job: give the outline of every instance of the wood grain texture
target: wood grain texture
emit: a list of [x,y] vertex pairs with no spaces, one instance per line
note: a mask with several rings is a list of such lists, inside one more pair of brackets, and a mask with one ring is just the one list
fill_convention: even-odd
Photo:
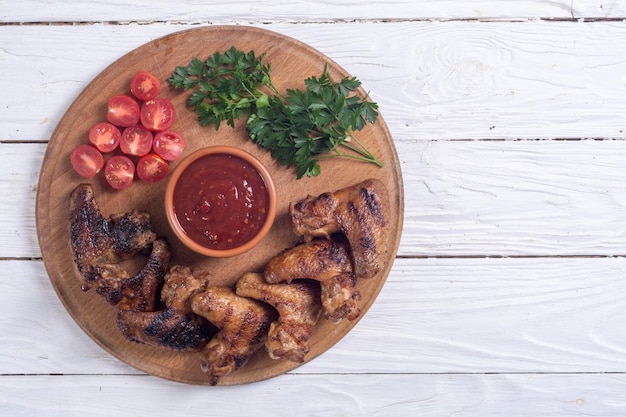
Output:
[[[626,138],[624,124],[626,84],[621,77],[626,71],[626,59],[622,53],[622,46],[626,41],[626,27],[619,23],[537,22],[454,22],[419,22],[339,24],[252,24],[299,39],[324,53],[362,81],[365,88],[378,103],[395,140],[602,138]],[[0,81],[0,90],[8,92],[0,97],[0,140],[47,140],[58,122],[73,100],[97,74],[127,52],[153,39],[190,27],[158,23],[145,25],[0,26],[0,54],[6,68],[20,68],[8,72]]]
[[[0,16],[0,109],[0,193],[0,315],[0,413],[15,416],[47,415],[78,416],[183,414],[188,415],[254,415],[383,416],[412,415],[445,416],[624,416],[626,411],[623,326],[624,260],[624,248],[624,163],[626,156],[624,125],[624,2],[617,0],[440,1],[436,0],[369,2],[250,1],[173,3],[164,1],[54,2],[26,1],[2,4]],[[159,36],[215,22],[268,28],[298,39],[322,51],[361,80],[381,106],[398,151],[407,190],[404,239],[387,284],[365,318],[336,346],[295,372],[256,384],[211,389],[173,383],[137,372],[98,347],[69,317],[53,290],[39,256],[34,220],[36,184],[46,144],[61,116],[92,78],[125,53]],[[562,141],[558,138],[596,138],[605,140]]]
[[118,415],[161,415],[166,408],[189,417],[218,416],[250,416],[266,417],[288,417],[294,415],[328,417],[340,416],[353,417],[366,416],[371,417],[421,415],[432,417],[462,416],[467,417],[537,417],[619,416],[626,414],[626,377],[622,375],[503,375],[496,374],[409,375],[370,375],[365,379],[357,375],[287,375],[262,383],[236,387],[212,387],[208,393],[207,388],[173,385],[141,376],[101,376],[97,375],[53,376],[0,376],[0,408],[10,410],[13,417],[29,417],[35,415],[44,415],[70,417],[98,417]]
[[[412,185],[406,188],[404,230],[399,249],[401,256],[615,256],[626,254],[626,245],[624,241],[626,172],[623,168],[626,157],[626,142],[622,140],[592,141],[395,141],[404,182]],[[0,144],[0,163],[4,168],[0,173],[0,190],[12,199],[0,199],[0,210],[10,221],[0,223],[0,257],[36,258],[41,255],[35,232],[34,208],[37,180],[46,144]]]
[[624,179],[625,141],[589,141],[514,141],[442,142],[436,141],[405,148],[401,141],[398,147],[403,163],[405,183],[412,184],[406,194],[406,217],[401,253],[422,256],[546,256],[601,255],[617,256],[625,254],[624,237],[626,220]]
[[572,15],[578,18],[601,19],[619,19],[626,16],[626,5],[623,1],[617,0],[574,0],[572,3]]
[[0,142],[0,164],[3,168],[0,172],[0,194],[4,197],[0,198],[0,211],[4,219],[0,224],[0,258],[18,257],[37,257],[40,252],[36,236],[36,229],[34,220],[35,212],[35,201],[38,179],[45,148],[42,144],[25,144],[19,145]]
[[[466,258],[432,259],[401,258],[396,261],[386,284],[368,313],[346,337],[319,357],[293,371],[291,375],[322,374],[483,373],[626,373],[626,336],[618,330],[626,318],[626,301],[622,298],[626,288],[626,258],[530,258],[512,259]],[[0,373],[35,374],[139,374],[135,370],[105,352],[76,326],[54,292],[41,262],[27,261],[0,261],[0,314],[6,323],[19,323],[19,326],[4,326],[0,339]]]
[[[141,0],[130,3],[119,0],[101,1],[65,2],[53,4],[32,0],[4,4],[0,22],[101,22],[105,21],[124,22],[134,21],[147,22],[161,21],[229,23],[255,21],[267,22],[284,21],[349,21],[365,19],[510,19],[537,18],[573,18],[571,2],[567,0],[531,0],[523,2],[512,0],[474,0],[462,2],[451,0],[420,0],[414,1],[398,0],[359,2],[335,0],[326,2],[301,0],[255,1],[246,0],[224,1],[198,1],[179,3],[175,6],[164,0],[151,1]],[[596,13],[594,8],[582,8],[580,12]]]
[[[115,318],[116,309],[106,303],[93,291],[87,294],[83,291],[74,266],[74,256],[69,247],[68,196],[79,183],[90,183],[103,216],[137,210],[149,213],[153,230],[168,241],[172,252],[171,265],[184,265],[210,273],[211,286],[233,286],[244,273],[260,271],[269,260],[285,249],[293,246],[296,238],[289,215],[290,205],[310,195],[314,196],[355,185],[367,178],[378,178],[386,191],[385,200],[385,247],[389,249],[382,253],[380,272],[374,278],[360,281],[357,287],[361,295],[359,308],[363,317],[384,284],[399,245],[403,218],[403,186],[395,147],[382,117],[357,133],[359,139],[382,163],[384,168],[347,159],[338,164],[320,160],[321,174],[314,178],[297,179],[294,170],[279,165],[271,156],[249,140],[243,123],[236,123],[235,128],[221,127],[219,131],[199,127],[196,113],[184,107],[189,95],[163,88],[159,96],[171,100],[178,112],[172,129],[184,135],[186,144],[184,156],[200,148],[212,145],[234,146],[252,154],[266,167],[277,188],[276,219],[266,237],[244,254],[227,258],[201,256],[183,245],[168,225],[164,209],[165,181],[154,183],[135,181],[125,194],[108,187],[102,175],[89,180],[79,177],[69,163],[68,156],[77,145],[83,144],[90,127],[106,119],[106,98],[129,91],[131,75],[143,69],[164,80],[179,65],[199,56],[203,59],[217,51],[225,51],[234,45],[240,50],[267,54],[267,62],[272,62],[272,83],[280,90],[302,88],[311,71],[320,75],[328,63],[331,78],[338,80],[349,75],[339,66],[312,48],[294,39],[256,28],[219,26],[194,29],[158,39],[128,53],[98,75],[79,96],[57,126],[47,148],[38,185],[36,205],[37,228],[42,255],[53,284],[68,311],[85,331],[107,351],[139,369],[180,382],[208,384],[209,380],[200,367],[200,354],[184,353],[131,343],[118,331]],[[229,384],[248,383],[275,376],[297,367],[301,363],[285,360],[273,360],[260,351],[241,369],[221,379],[219,383]],[[336,343],[357,323],[358,319],[336,323],[320,319],[310,342],[310,350],[304,361],[315,358]],[[177,170],[178,161],[171,164],[170,169]],[[358,94],[364,98],[367,92],[360,90]],[[204,45],[213,45],[208,51]]]

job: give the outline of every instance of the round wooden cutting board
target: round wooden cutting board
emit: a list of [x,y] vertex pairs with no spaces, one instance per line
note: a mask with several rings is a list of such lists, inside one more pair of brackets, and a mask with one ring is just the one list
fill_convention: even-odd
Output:
[[[186,66],[193,57],[204,59],[215,52],[224,52],[232,46],[244,51],[254,50],[257,55],[266,53],[266,62],[271,63],[274,83],[281,90],[304,87],[304,80],[312,75],[319,76],[328,62],[332,78],[337,80],[349,74],[326,56],[299,41],[266,30],[237,26],[215,26],[183,31],[152,41],[130,52],[108,67],[91,82],[68,109],[50,139],[39,179],[36,214],[38,236],[45,265],[54,288],[70,314],[86,333],[111,354],[135,368],[157,376],[185,383],[209,384],[200,366],[198,353],[182,353],[131,342],[123,337],[115,324],[116,309],[93,291],[82,292],[80,278],[74,266],[69,241],[69,195],[79,183],[90,183],[94,188],[96,199],[104,216],[134,210],[147,211],[151,216],[154,230],[169,240],[173,254],[171,265],[182,264],[208,271],[211,285],[233,285],[243,273],[260,270],[271,258],[298,241],[292,230],[288,213],[289,204],[305,197],[350,186],[368,178],[380,178],[388,188],[392,215],[387,221],[388,255],[384,269],[375,278],[358,281],[357,286],[362,295],[360,305],[363,317],[383,286],[395,258],[401,235],[403,215],[403,191],[400,167],[392,139],[382,118],[358,133],[359,138],[385,166],[380,168],[372,164],[337,158],[321,161],[321,176],[296,180],[295,170],[274,163],[269,154],[248,139],[243,120],[233,129],[223,124],[218,131],[198,124],[195,113],[185,106],[189,93],[172,89],[166,81],[177,66]],[[184,134],[187,144],[185,155],[205,146],[222,144],[240,147],[256,156],[268,167],[276,183],[278,194],[278,211],[276,220],[267,238],[249,253],[231,258],[216,259],[199,256],[184,248],[169,228],[163,209],[163,199],[166,182],[148,183],[137,180],[127,190],[115,191],[109,187],[101,174],[89,180],[80,177],[72,169],[69,154],[77,145],[88,142],[87,136],[91,125],[105,120],[107,101],[111,96],[129,92],[130,79],[140,70],[149,71],[161,80],[163,87],[160,95],[173,101],[179,114],[172,129]],[[249,383],[285,373],[300,365],[286,360],[273,360],[261,348],[245,366],[222,380],[221,385]],[[329,349],[352,329],[358,320],[334,323],[321,318],[311,342],[311,349],[305,360],[309,361]],[[169,169],[176,169],[175,161]]]

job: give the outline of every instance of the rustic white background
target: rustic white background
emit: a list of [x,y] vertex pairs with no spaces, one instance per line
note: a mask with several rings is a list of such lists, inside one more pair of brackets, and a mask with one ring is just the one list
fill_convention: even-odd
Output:
[[[423,0],[351,1],[261,0],[197,1],[133,0],[18,1],[0,0],[0,367],[0,415],[13,416],[477,416],[626,416],[626,193],[626,0]],[[39,171],[49,137],[64,111],[92,78],[126,52],[165,34],[210,24],[253,25],[288,35],[315,47],[360,79],[378,104],[390,128],[402,166],[406,196],[403,238],[393,270],[375,305],[350,334],[322,356],[291,373],[263,382],[237,387],[203,387],[183,385],[142,374],[107,354],[82,332],[65,311],[46,275],[37,241],[34,210]]]

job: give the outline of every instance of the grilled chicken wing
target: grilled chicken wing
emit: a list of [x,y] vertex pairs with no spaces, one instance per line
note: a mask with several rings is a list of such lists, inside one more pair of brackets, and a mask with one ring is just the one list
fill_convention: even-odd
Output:
[[249,359],[265,342],[270,324],[275,318],[275,312],[267,305],[258,301],[236,295],[230,288],[222,287],[209,287],[207,290],[196,295],[191,300],[191,309],[197,314],[204,317],[217,327],[220,332],[210,340],[202,352],[203,357],[201,365],[208,377],[210,385],[215,385],[225,376],[242,367]]
[[165,305],[165,310],[153,312],[119,311],[117,317],[117,325],[125,337],[132,341],[154,346],[160,346],[176,350],[187,351],[196,351],[201,350],[215,333],[215,329],[205,320],[191,311],[190,300],[192,296],[206,289],[209,281],[193,274],[189,268],[177,265],[171,268],[165,276],[165,281],[161,294],[161,298]]
[[[70,198],[70,243],[76,266],[83,279],[82,289],[86,291],[92,287],[110,303],[122,310],[145,311],[153,311],[156,306],[164,275],[168,267],[171,255],[169,246],[165,240],[158,238],[152,230],[149,214],[135,211],[129,213],[112,215],[108,219],[104,218],[97,204],[92,187],[88,184],[80,184],[72,192]],[[135,275],[131,277],[118,263],[146,251],[150,251],[146,265]]]
[[180,351],[199,351],[206,345],[214,333],[204,320],[194,314],[185,314],[175,309],[170,308],[155,312],[140,312],[119,310],[116,320],[119,329],[128,340],[152,346],[158,346]]
[[191,298],[195,295],[206,290],[209,284],[208,274],[201,272],[194,272],[188,267],[180,265],[175,265],[168,272],[165,277],[165,283],[161,292],[161,298],[167,308],[174,308],[182,312],[187,313],[191,313]]
[[[90,185],[81,183],[70,195],[70,242],[76,266],[82,278],[82,290],[93,288],[110,303],[118,307],[117,323],[124,336],[133,341],[180,350],[200,351],[202,367],[211,385],[216,385],[226,376],[245,365],[255,352],[265,344],[270,357],[302,362],[309,349],[308,343],[321,313],[331,320],[356,319],[360,314],[358,303],[361,294],[355,289],[357,277],[370,278],[380,271],[387,248],[383,230],[389,209],[386,190],[379,180],[367,180],[352,187],[314,197],[310,196],[291,206],[290,211],[294,231],[303,237],[304,242],[271,259],[262,274],[248,272],[237,282],[236,291],[223,287],[210,287],[206,278],[182,266],[175,266],[166,273],[171,256],[169,245],[152,231],[149,214],[136,211],[104,218],[100,211]],[[140,253],[148,255],[147,264],[132,278],[118,263]],[[343,232],[350,245],[330,238],[336,232]],[[160,290],[162,305],[157,297]]]
[[301,280],[290,283],[274,284],[268,284],[264,279],[262,274],[254,273],[246,273],[238,281],[236,285],[236,294],[245,297],[249,297],[272,305],[278,311],[279,319],[270,325],[266,346],[269,356],[274,359],[285,358],[295,362],[303,362],[305,356],[309,350],[309,342],[321,312],[320,295],[319,285],[312,281]]
[[310,196],[289,207],[294,231],[308,240],[317,237],[329,238],[333,233],[343,232],[347,238],[350,244],[355,263],[354,270],[356,276],[362,278],[370,278],[376,275],[383,267],[384,254],[388,251],[384,227],[389,214],[387,191],[383,183],[375,179],[369,179],[359,184],[330,193],[324,193],[316,197]]
[[102,267],[112,273],[118,272],[116,267],[110,266],[116,263],[129,258],[146,249],[156,240],[156,234],[152,231],[150,218],[149,214],[135,211],[119,215],[112,215],[108,219],[103,217],[95,198],[92,187],[88,184],[80,184],[72,192],[70,198],[70,242],[77,268],[83,279],[83,289],[88,290],[94,281],[99,278]]
[[135,276],[129,278],[128,273],[114,264],[97,266],[93,269],[97,274],[97,279],[93,282],[96,292],[104,297],[110,304],[115,305],[121,310],[144,311],[154,311],[158,302],[158,296],[162,286],[165,274],[169,265],[171,254],[169,246],[164,239],[158,239],[152,243],[152,249],[145,265]]
[[296,246],[283,252],[270,260],[266,266],[264,273],[265,280],[271,284],[285,282],[289,283],[296,279],[312,279],[320,282],[321,292],[321,301],[326,317],[336,321],[346,318],[350,320],[356,319],[360,314],[357,302],[360,298],[360,292],[355,289],[356,281],[349,253],[345,245],[334,241],[323,239],[317,239]]

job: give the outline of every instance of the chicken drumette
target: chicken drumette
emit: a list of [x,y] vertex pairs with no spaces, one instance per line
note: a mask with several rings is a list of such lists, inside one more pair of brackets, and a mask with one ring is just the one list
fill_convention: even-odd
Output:
[[92,187],[88,184],[80,184],[71,192],[69,221],[70,227],[70,242],[77,268],[83,279],[83,289],[87,290],[100,275],[100,269],[103,265],[113,272],[116,268],[109,266],[132,257],[139,252],[148,249],[157,237],[152,228],[149,214],[136,211],[119,215],[111,215],[108,219],[103,216],[96,201]]
[[[95,198],[92,187],[87,184],[80,184],[71,192],[70,205],[70,245],[74,255],[75,264],[83,280],[81,288],[86,291],[92,287],[110,303],[123,310],[144,311],[153,311],[157,303],[164,275],[168,267],[171,255],[169,246],[164,239],[158,239],[151,228],[150,215],[135,211],[129,213],[112,215],[108,219],[103,217]],[[150,252],[146,264],[137,274],[131,277],[118,263],[131,258],[140,252]]]
[[295,362],[303,362],[305,356],[309,350],[309,342],[321,312],[319,283],[307,280],[299,280],[291,283],[269,284],[265,281],[262,274],[254,273],[246,273],[238,281],[236,285],[236,293],[241,296],[248,297],[270,304],[276,309],[279,315],[278,320],[272,323],[269,330],[266,346],[269,356],[274,359],[285,358]]
[[354,270],[356,276],[360,278],[370,278],[374,276],[382,269],[385,256],[388,250],[384,227],[389,214],[389,203],[386,188],[381,181],[374,179],[369,179],[358,184],[334,192],[324,193],[316,197],[310,196],[289,207],[294,231],[308,240],[318,237],[328,238],[336,232],[342,232],[347,238],[350,244],[355,263]]
[[341,243],[324,239],[317,239],[296,246],[285,251],[270,260],[266,266],[264,273],[265,280],[271,284],[287,282],[298,279],[311,279],[319,282],[321,289],[321,301],[326,317],[336,321],[346,318],[352,321],[359,316],[360,312],[357,302],[360,298],[360,292],[355,288],[356,282],[348,249]]
[[104,265],[94,269],[99,272],[94,284],[96,292],[102,296],[111,304],[122,310],[128,310],[141,312],[146,311],[154,311],[158,303],[158,297],[171,256],[170,247],[164,239],[158,239],[153,242],[151,252],[144,266],[136,275],[129,277],[128,273],[114,264]]
[[210,287],[194,296],[191,300],[191,307],[193,312],[205,318],[219,329],[219,333],[210,340],[201,353],[203,357],[201,363],[202,368],[207,375],[211,385],[216,385],[224,377],[242,367],[257,350],[265,343],[270,324],[275,320],[275,311],[268,305],[252,299],[238,296],[229,287]]
[[165,305],[164,310],[151,312],[119,311],[117,317],[117,324],[124,336],[130,340],[154,346],[160,346],[175,350],[196,351],[201,350],[207,343],[216,331],[207,321],[191,311],[190,303],[191,297],[207,289],[208,282],[203,276],[193,274],[190,268],[176,265],[165,276],[165,281],[161,294],[161,298]]

